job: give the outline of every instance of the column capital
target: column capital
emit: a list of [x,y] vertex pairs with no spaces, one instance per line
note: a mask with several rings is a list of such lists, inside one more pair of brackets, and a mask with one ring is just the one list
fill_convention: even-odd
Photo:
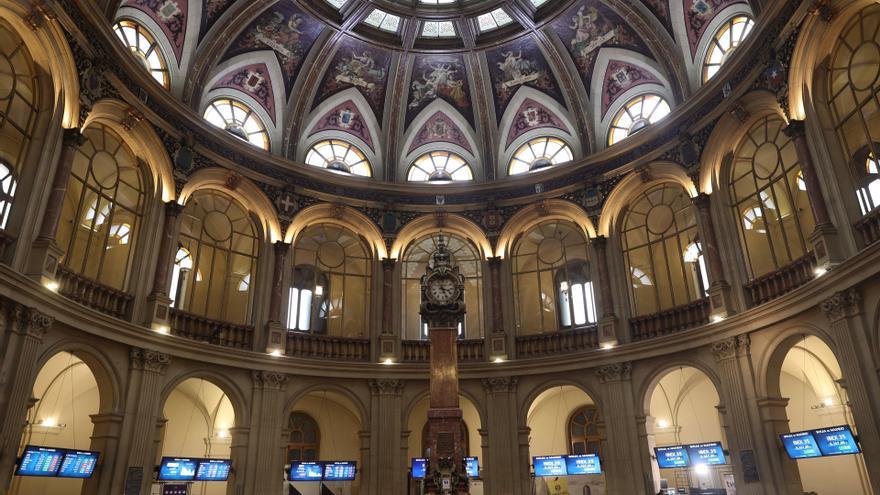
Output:
[[494,269],[500,268],[502,260],[503,259],[499,256],[490,256],[492,257],[487,257],[487,261],[489,266]]
[[590,239],[590,244],[592,245],[597,249],[602,249],[606,248],[608,239],[605,235],[598,235]]
[[164,373],[171,361],[170,355],[155,350],[136,348],[130,349],[130,356],[131,364],[134,369],[142,370],[160,374]]
[[10,301],[12,305],[10,317],[12,318],[13,330],[21,334],[25,334],[35,338],[41,340],[54,322],[54,317],[41,312],[34,308]]
[[167,217],[176,218],[184,209],[184,205],[180,204],[176,200],[172,200],[164,203],[165,210],[165,214]]
[[275,242],[273,246],[275,255],[278,256],[286,256],[289,251],[291,244],[280,240]]
[[383,258],[381,261],[384,270],[389,271],[389,270],[393,270],[397,262],[397,258]]
[[820,308],[831,323],[835,322],[845,318],[853,316],[861,312],[861,295],[855,287],[837,292],[829,298],[820,303]]
[[372,394],[376,396],[386,395],[401,396],[404,385],[403,380],[393,379],[381,378],[379,379],[373,379],[369,381],[369,387]]
[[261,370],[252,370],[252,376],[255,388],[274,389],[278,390],[284,387],[289,379],[288,375],[283,373]]
[[701,192],[692,198],[692,203],[699,209],[704,210],[702,209],[708,210],[711,204],[711,195]]
[[63,131],[62,142],[63,146],[67,146],[78,147],[84,144],[86,140],[84,136],[81,132],[79,128],[73,128],[69,129],[64,129]]
[[720,362],[725,360],[730,359],[742,354],[748,354],[750,347],[750,337],[746,334],[725,339],[712,344],[711,350],[716,360]]
[[510,393],[515,391],[518,381],[518,377],[494,377],[492,378],[485,378],[482,380],[482,384],[486,392],[491,394],[500,393]]
[[793,119],[788,122],[788,125],[782,130],[787,137],[792,138],[805,137],[805,121],[801,120]]
[[632,371],[632,362],[623,362],[609,365],[598,368],[595,372],[601,384],[631,380]]

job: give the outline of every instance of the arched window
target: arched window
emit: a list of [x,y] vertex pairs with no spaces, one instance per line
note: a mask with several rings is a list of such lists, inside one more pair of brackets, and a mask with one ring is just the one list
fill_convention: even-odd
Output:
[[703,65],[703,83],[712,78],[726,61],[734,50],[749,34],[754,26],[754,22],[749,16],[743,15],[737,15],[724,23],[718,30],[710,43]]
[[[186,248],[179,247],[175,255],[175,262],[173,267],[172,276],[171,287],[169,296],[172,301],[171,307],[179,307],[184,303],[183,299],[188,292],[191,282],[190,278],[193,266],[193,261],[191,253]],[[196,278],[201,279],[200,274],[196,274]]]
[[307,164],[328,169],[328,170],[344,174],[350,174],[368,177],[372,176],[371,167],[365,156],[357,147],[344,141],[333,139],[322,141],[312,146],[305,158]]
[[880,156],[880,145],[877,138],[880,134],[880,124],[877,107],[880,102],[880,47],[880,6],[873,4],[855,15],[842,32],[832,53],[828,71],[828,95],[833,123],[847,156],[852,160],[853,168],[851,169],[861,208],[863,214],[873,211],[880,203],[880,183],[876,182],[878,178],[876,157]]
[[122,42],[129,48],[136,58],[155,80],[164,87],[168,89],[170,82],[166,60],[159,45],[149,31],[137,22],[130,20],[118,20],[113,27],[114,31]]
[[[258,233],[247,211],[234,199],[219,191],[208,190],[197,192],[189,199],[182,214],[179,238],[178,262],[180,275],[175,303],[177,309],[214,319],[240,324],[248,322],[252,298],[251,288],[259,249]],[[194,277],[183,270],[195,270]]]
[[518,333],[528,334],[549,332],[596,323],[596,308],[587,239],[578,227],[569,222],[553,220],[539,224],[523,234],[517,241],[512,251],[512,263],[516,308],[516,322]]
[[670,106],[662,97],[652,94],[638,96],[626,103],[614,117],[608,136],[608,145],[610,146],[621,141],[627,137],[664,118],[670,113]]
[[288,429],[290,432],[288,443],[288,462],[301,461],[319,461],[320,431],[317,423],[312,417],[305,413],[301,412],[294,412],[290,414],[288,421]]
[[557,138],[547,137],[541,137],[529,141],[517,150],[510,162],[508,170],[509,175],[515,175],[539,170],[559,164],[571,161],[573,157],[571,150],[565,142]]
[[473,172],[463,157],[450,152],[440,151],[434,151],[425,154],[415,160],[407,175],[407,180],[414,182],[448,183],[454,181],[468,181],[473,179]]
[[370,295],[371,291],[372,257],[359,236],[349,229],[329,224],[321,224],[308,227],[299,236],[294,247],[294,265],[288,303],[288,329],[346,337],[362,337],[367,333],[370,316]]
[[568,427],[568,435],[570,443],[570,454],[601,454],[601,433],[599,425],[601,421],[598,409],[595,405],[588,405],[579,409],[569,418]]
[[66,269],[105,285],[125,291],[144,208],[144,191],[142,171],[134,153],[114,131],[98,123],[84,130],[85,141],[77,148],[65,197],[57,237],[58,244],[65,252],[62,263]]
[[211,124],[228,132],[232,135],[265,150],[269,150],[269,139],[265,126],[257,115],[250,107],[239,101],[227,98],[221,98],[211,102],[205,110],[204,117]]
[[437,248],[441,235],[446,243],[454,265],[458,266],[465,279],[464,299],[467,309],[464,325],[459,328],[459,335],[463,338],[479,338],[482,334],[483,309],[482,292],[482,259],[476,246],[469,241],[446,233],[434,233],[420,238],[409,245],[402,257],[402,295],[401,299],[403,332],[406,339],[414,340],[427,338],[426,328],[419,313],[421,300],[420,279],[425,273],[428,264]]
[[751,277],[755,278],[778,269],[805,255],[807,251],[806,237],[813,231],[814,221],[805,188],[801,188],[800,167],[793,142],[782,132],[786,124],[779,116],[769,116],[762,119],[753,126],[737,147],[730,170],[729,181],[730,195]]
[[631,276],[630,287],[635,315],[650,314],[682,305],[702,298],[705,294],[705,273],[699,241],[694,207],[688,194],[680,185],[665,183],[650,188],[631,202],[622,223],[620,235],[626,267]]
[[17,176],[24,164],[25,154],[33,137],[38,107],[36,70],[30,54],[26,46],[14,29],[4,22],[0,20],[0,229],[6,228],[17,185]]

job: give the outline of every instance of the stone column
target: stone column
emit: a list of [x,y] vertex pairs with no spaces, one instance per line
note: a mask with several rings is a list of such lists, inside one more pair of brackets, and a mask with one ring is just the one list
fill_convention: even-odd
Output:
[[370,453],[371,436],[370,432],[366,430],[360,430],[358,433],[360,460],[360,468],[359,472],[360,480],[360,484],[362,492],[366,493],[371,482],[372,464],[371,451]]
[[51,190],[46,205],[38,236],[34,242],[27,264],[28,268],[28,275],[37,279],[42,283],[47,284],[54,282],[58,264],[63,252],[57,244],[55,238],[62,211],[71,171],[77,148],[85,142],[85,138],[81,134],[79,129],[64,129],[63,134],[62,146],[56,167]]
[[169,309],[172,302],[169,296],[170,273],[175,261],[176,251],[176,243],[178,235],[177,222],[180,214],[183,210],[183,206],[174,201],[165,202],[163,225],[154,273],[153,288],[147,300],[149,320],[147,322],[152,328],[166,332],[170,331],[171,326]]
[[519,488],[521,494],[528,495],[532,493],[532,480],[529,467],[531,465],[530,448],[530,438],[531,428],[525,425],[521,425],[517,428],[516,433],[518,452],[518,459],[517,464],[522,467],[517,478],[515,480],[515,489]]
[[660,476],[659,467],[655,459],[654,447],[656,446],[655,425],[655,417],[642,414],[637,414],[636,421],[639,439],[639,454],[642,465],[641,472],[645,473],[646,485],[648,489],[648,493],[656,493],[660,488]]
[[90,415],[93,425],[93,430],[91,438],[90,450],[101,452],[95,473],[90,479],[84,480],[82,494],[87,495],[100,495],[112,493],[111,487],[112,475],[116,468],[117,460],[119,454],[118,450],[121,434],[124,415],[116,413],[107,413]]
[[379,346],[380,344],[379,355],[380,360],[390,359],[395,361],[397,354],[396,349],[397,340],[394,335],[394,314],[393,310],[394,288],[394,273],[397,260],[394,258],[385,258],[381,260],[383,277],[382,282],[383,291],[382,296],[382,323],[380,333]]
[[598,236],[591,239],[590,243],[593,247],[596,258],[595,262],[596,272],[599,287],[601,307],[600,308],[601,314],[599,324],[599,342],[600,346],[614,346],[619,342],[618,335],[618,323],[614,307],[614,299],[609,270],[607,256],[607,238],[604,236]]
[[633,400],[631,376],[632,364],[627,361],[598,368],[596,374],[602,386],[602,394],[603,400],[601,413],[606,427],[607,447],[605,455],[606,460],[605,467],[608,493],[623,494],[636,494],[647,493],[643,461],[640,454],[642,450],[639,444],[639,435],[637,429],[635,404]]
[[27,412],[30,406],[39,348],[46,332],[54,322],[54,318],[38,311],[4,298],[0,303],[0,315],[6,336],[7,347],[2,350],[2,362],[0,368],[0,421],[0,493],[4,493],[9,487],[21,437],[27,423]]
[[837,232],[831,220],[811,153],[806,139],[805,124],[803,120],[791,120],[784,132],[793,142],[806,186],[806,191],[815,222],[815,231],[809,236],[819,267],[826,267],[843,260],[837,236]]
[[486,472],[484,491],[487,495],[524,495],[530,493],[527,485],[523,485],[522,480],[529,477],[528,462],[522,463],[519,455],[518,434],[519,429],[516,398],[517,377],[484,378],[482,382],[487,398],[487,421],[485,431],[486,446],[483,451],[485,458],[482,463]]
[[[127,388],[125,418],[123,422],[123,434],[127,448],[121,448],[123,452],[116,473],[121,469],[125,471],[124,476],[126,480],[136,479],[139,473],[142,477],[140,495],[150,494],[152,474],[156,459],[156,433],[157,423],[160,419],[162,383],[164,374],[171,360],[170,356],[155,350],[132,348],[130,352],[130,377]],[[113,492],[122,493],[124,483],[114,484]]]
[[376,454],[371,456],[371,465],[372,471],[367,493],[371,495],[377,495],[397,493],[406,493],[405,471],[399,456],[395,454],[401,451],[400,445],[402,429],[401,406],[401,396],[404,386],[402,381],[394,379],[376,379],[369,382],[371,394],[370,411],[371,424],[370,429],[370,452]]
[[880,416],[880,384],[878,384],[878,374],[871,355],[872,345],[866,337],[869,333],[863,322],[864,317],[861,296],[857,289],[853,288],[837,293],[821,303],[820,307],[830,322],[829,330],[836,346],[835,354],[843,375],[843,381],[849,404],[864,454],[864,459],[869,478],[876,490],[880,484],[880,425],[877,420]]
[[244,493],[277,494],[282,491],[283,479],[283,467],[285,462],[278,447],[282,431],[286,423],[283,392],[289,377],[282,373],[258,370],[253,370],[253,400],[251,404],[251,425],[249,439],[249,453],[244,472]]
[[491,257],[487,259],[489,268],[491,289],[490,287],[492,313],[491,336],[489,340],[489,356],[490,360],[497,359],[505,359],[509,356],[506,347],[507,338],[505,334],[503,302],[504,296],[501,280],[501,271],[502,261],[501,257]]
[[718,245],[714,223],[711,214],[711,196],[702,192],[692,200],[697,212],[697,216],[701,238],[700,246],[706,261],[707,275],[710,286],[706,288],[710,304],[710,321],[724,318],[734,313],[730,286],[725,279],[723,265]]
[[250,442],[250,428],[236,426],[229,429],[231,443],[230,446],[230,457],[232,464],[232,471],[227,482],[227,495],[237,495],[244,493],[245,481],[244,473],[245,473],[248,455],[248,446]]
[[797,463],[790,461],[779,443],[779,435],[790,432],[789,423],[786,410],[789,399],[780,397],[772,398],[758,398],[757,403],[765,437],[768,445],[778,445],[777,455],[770,455],[769,462],[773,471],[781,474],[784,481],[784,495],[801,495],[803,491]]
[[286,346],[285,337],[286,329],[286,325],[282,323],[282,307],[284,283],[284,273],[287,258],[291,245],[282,241],[276,241],[274,245],[274,259],[272,277],[272,283],[270,295],[269,316],[267,326],[267,341],[266,352],[275,352],[284,353]]

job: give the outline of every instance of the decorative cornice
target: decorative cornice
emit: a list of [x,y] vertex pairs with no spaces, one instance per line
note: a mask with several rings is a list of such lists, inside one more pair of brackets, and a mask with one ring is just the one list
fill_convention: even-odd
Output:
[[41,341],[50,326],[54,323],[54,317],[41,312],[34,308],[29,307],[10,300],[3,300],[3,307],[5,313],[6,311],[12,330],[16,333],[29,336]]
[[616,363],[598,368],[595,372],[601,383],[606,383],[623,381],[631,379],[632,369],[632,362],[624,362],[622,363]]
[[71,129],[64,129],[62,135],[62,145],[67,146],[78,147],[85,143],[86,140],[78,128],[73,128]]
[[130,351],[130,356],[131,364],[134,369],[142,370],[162,374],[166,370],[171,361],[170,355],[162,352],[148,349],[132,348]]
[[510,393],[515,392],[518,381],[518,377],[498,377],[486,378],[482,380],[482,385],[487,393]]
[[272,389],[282,389],[290,378],[287,374],[262,370],[252,370],[252,376],[255,388]]
[[384,378],[380,379],[373,379],[369,381],[369,385],[372,395],[394,395],[398,396],[401,395],[404,385],[403,381],[396,379],[387,379]]
[[835,322],[845,318],[857,315],[861,312],[861,296],[856,288],[850,288],[845,290],[837,292],[829,298],[823,301],[820,305],[821,309],[830,322]]
[[711,347],[711,351],[718,362],[733,358],[740,354],[748,353],[750,346],[750,338],[747,334],[734,337],[731,337],[715,343]]

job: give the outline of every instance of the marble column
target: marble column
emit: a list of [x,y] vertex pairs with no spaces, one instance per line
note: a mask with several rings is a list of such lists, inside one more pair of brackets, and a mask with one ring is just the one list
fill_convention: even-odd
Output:
[[77,148],[84,143],[85,139],[78,129],[64,129],[61,150],[56,166],[51,189],[46,204],[38,235],[34,243],[28,259],[28,274],[44,283],[54,281],[57,268],[63,252],[56,243],[55,237],[62,212],[64,201]]
[[404,385],[401,380],[391,379],[373,379],[369,383],[371,393],[370,410],[370,416],[371,422],[370,451],[374,453],[370,483],[366,490],[369,495],[379,495],[406,492],[405,464],[396,453],[401,451],[402,420],[401,415],[401,397]]
[[0,425],[0,494],[9,488],[16,459],[20,440],[27,423],[27,412],[31,404],[31,398],[35,376],[37,372],[36,365],[38,354],[44,335],[54,322],[55,318],[10,300],[0,300],[0,315],[6,336],[7,345],[2,351],[2,362],[0,366]]
[[153,288],[147,299],[148,311],[148,323],[152,328],[167,331],[171,328],[170,315],[170,306],[172,301],[169,296],[170,273],[175,261],[176,251],[176,243],[178,235],[177,220],[184,207],[175,201],[165,202],[163,225],[154,273]]
[[706,261],[707,276],[710,284],[706,289],[710,303],[710,319],[724,318],[734,313],[730,286],[725,279],[723,264],[719,248],[713,219],[711,213],[711,196],[702,192],[691,200],[696,208],[700,234],[700,246]]
[[251,411],[251,423],[249,439],[249,453],[244,473],[245,487],[243,493],[278,494],[282,491],[284,459],[278,446],[286,421],[284,406],[284,389],[289,379],[287,375],[282,373],[258,370],[252,370],[253,388]]
[[806,187],[806,191],[815,222],[815,229],[809,238],[819,266],[823,268],[843,260],[837,237],[837,233],[830,216],[815,166],[812,154],[807,143],[805,124],[803,120],[791,120],[784,130],[785,135],[792,139]]
[[605,454],[607,492],[611,494],[634,494],[647,493],[646,475],[643,471],[644,464],[641,458],[642,449],[639,444],[639,436],[636,419],[637,415],[633,396],[631,376],[633,364],[625,362],[606,366],[596,369],[596,374],[602,386],[602,409],[600,413],[604,420],[607,442],[607,448]]
[[382,266],[382,320],[379,342],[379,358],[383,360],[388,359],[395,360],[396,356],[397,340],[394,335],[394,314],[393,310],[394,290],[394,273],[397,262],[396,258],[385,258],[381,260]]
[[91,438],[90,450],[101,452],[94,475],[89,479],[83,481],[82,495],[111,495],[112,474],[115,470],[119,454],[118,450],[120,441],[124,416],[116,412],[90,415],[93,426]]
[[517,377],[483,378],[482,383],[487,399],[486,403],[487,421],[484,429],[486,442],[483,452],[483,463],[486,483],[483,490],[486,495],[524,495],[530,493],[527,486],[522,483],[522,479],[529,480],[528,460],[523,464],[519,454],[518,435],[519,425],[516,400]]
[[287,258],[291,245],[282,241],[276,241],[274,244],[274,251],[272,279],[272,284],[270,294],[269,315],[267,325],[267,341],[266,352],[278,352],[283,353],[286,347],[285,336],[286,330],[286,326],[282,321],[282,307],[284,284],[284,271],[287,264]]
[[863,452],[868,475],[875,489],[880,486],[880,425],[877,420],[880,416],[880,383],[878,383],[878,374],[871,355],[872,346],[867,337],[870,331],[864,324],[864,312],[861,296],[857,289],[853,288],[836,293],[819,305],[830,323],[829,330],[835,344],[835,356],[840,366],[843,376],[843,382]]
[[489,359],[505,359],[509,356],[506,347],[507,340],[505,334],[503,301],[504,295],[501,280],[502,257],[491,257],[487,259],[489,270],[491,287],[490,288],[492,314],[491,335],[489,339]]
[[614,299],[607,256],[607,237],[598,235],[590,240],[596,258],[595,263],[600,295],[601,313],[599,324],[599,345],[604,346],[614,346],[622,339],[618,339],[618,323],[614,307]]

